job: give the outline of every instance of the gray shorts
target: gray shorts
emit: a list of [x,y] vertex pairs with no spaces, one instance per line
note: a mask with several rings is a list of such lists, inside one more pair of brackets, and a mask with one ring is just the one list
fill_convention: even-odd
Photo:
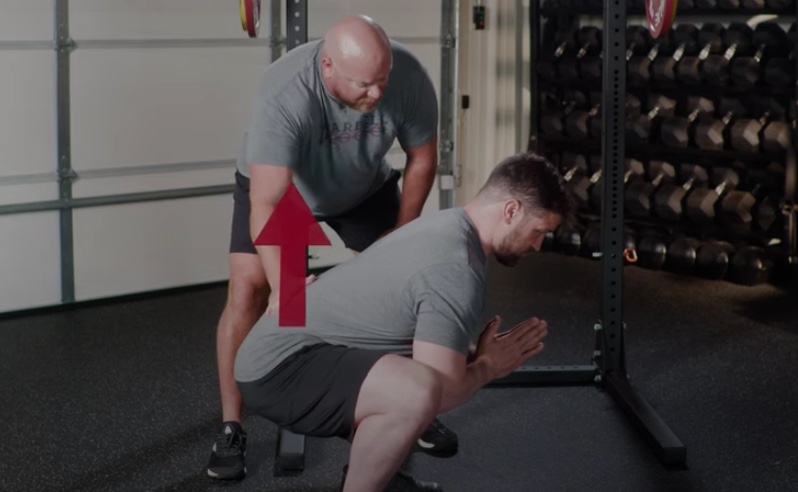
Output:
[[[354,209],[338,216],[327,218],[320,220],[332,228],[341,239],[347,248],[360,253],[376,241],[382,233],[394,227],[398,219],[400,200],[400,193],[398,182],[401,174],[394,169],[384,186]],[[249,220],[250,214],[249,179],[237,171],[235,175],[234,204],[230,249],[230,253],[245,253],[258,254],[251,240]]]
[[267,375],[253,382],[237,383],[245,406],[257,414],[294,433],[317,437],[340,437],[347,440],[354,433],[355,411],[361,387],[374,364],[387,353],[383,352],[322,343],[304,347],[288,357]]

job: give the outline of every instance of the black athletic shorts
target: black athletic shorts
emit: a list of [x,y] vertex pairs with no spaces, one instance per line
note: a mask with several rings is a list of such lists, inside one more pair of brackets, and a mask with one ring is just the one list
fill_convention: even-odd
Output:
[[[354,209],[338,216],[320,219],[331,227],[341,239],[347,248],[360,253],[376,241],[382,233],[394,227],[398,220],[400,197],[398,182],[401,174],[394,169],[385,185]],[[245,253],[258,254],[251,240],[249,221],[250,214],[249,181],[247,177],[236,171],[235,175],[234,204],[230,249],[230,253]]]
[[257,414],[294,433],[316,437],[340,437],[347,440],[353,434],[356,404],[362,384],[374,364],[387,353],[383,352],[322,343],[305,347],[291,355],[264,377],[253,382],[237,383],[245,406]]

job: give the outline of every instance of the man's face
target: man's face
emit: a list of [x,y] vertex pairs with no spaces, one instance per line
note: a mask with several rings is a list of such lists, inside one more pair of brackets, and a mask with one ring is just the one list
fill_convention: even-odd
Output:
[[499,263],[508,267],[516,266],[519,260],[531,251],[539,251],[547,233],[554,231],[560,225],[561,217],[555,213],[548,211],[535,215],[522,208],[509,217],[505,211],[505,218],[507,222],[503,221],[499,231],[497,244],[494,250],[494,255]]
[[331,64],[327,70],[330,89],[341,102],[351,108],[363,112],[369,112],[374,110],[382,99],[391,68],[390,58],[373,63],[354,62],[346,64]]

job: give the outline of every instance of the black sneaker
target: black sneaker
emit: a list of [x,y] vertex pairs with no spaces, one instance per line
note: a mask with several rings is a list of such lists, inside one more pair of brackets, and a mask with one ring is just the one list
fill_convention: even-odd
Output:
[[415,451],[420,451],[435,457],[444,458],[454,457],[457,454],[459,441],[457,435],[446,427],[439,421],[435,419],[425,432],[419,438],[415,446]]
[[244,478],[246,474],[245,458],[247,434],[239,423],[231,421],[223,423],[221,432],[214,443],[207,468],[207,474],[214,479],[223,480],[239,480]]
[[[412,477],[408,474],[400,470],[390,481],[383,492],[441,492],[444,490],[436,483],[417,480]],[[348,469],[348,465],[344,467],[340,488],[341,492],[343,490]]]

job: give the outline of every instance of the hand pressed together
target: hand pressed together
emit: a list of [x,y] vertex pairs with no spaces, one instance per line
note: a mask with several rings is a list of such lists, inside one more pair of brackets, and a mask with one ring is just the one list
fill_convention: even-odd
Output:
[[493,379],[506,377],[518,368],[526,359],[541,352],[544,347],[542,341],[548,333],[546,322],[535,317],[525,320],[506,332],[499,334],[498,330],[501,324],[501,319],[499,315],[495,315],[493,319],[488,323],[480,339],[474,355],[474,360],[482,359],[488,362]]

